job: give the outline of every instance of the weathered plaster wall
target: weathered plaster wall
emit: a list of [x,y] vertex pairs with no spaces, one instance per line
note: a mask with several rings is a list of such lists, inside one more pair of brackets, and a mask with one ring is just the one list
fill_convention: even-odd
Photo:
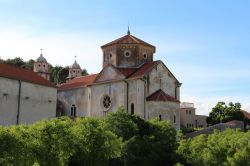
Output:
[[62,103],[64,114],[71,116],[71,108],[73,104],[76,106],[76,116],[80,116],[84,117],[89,115],[88,109],[89,105],[88,107],[89,96],[88,98],[89,91],[87,87],[81,87],[83,88],[71,89],[73,90],[58,91],[58,100]]
[[[167,120],[171,121],[175,129],[179,130],[180,128],[180,104],[177,102],[172,102],[154,101],[150,101],[145,104],[147,104],[148,116],[149,119],[155,118],[159,118],[159,115],[161,115],[162,120]],[[174,116],[175,118],[175,123],[174,120]]]
[[55,88],[48,87],[30,83],[26,82],[22,82],[21,89],[20,113],[19,122],[22,123],[27,124],[44,119],[48,119],[56,117],[56,111],[57,93],[57,89]]
[[17,110],[18,104],[18,92],[19,86],[18,81],[1,77],[0,78],[0,125],[7,125],[16,124],[17,118],[17,114],[18,108]]
[[[56,116],[56,107],[57,89],[30,83],[21,81],[20,96],[19,123],[29,124],[42,119],[47,119],[52,118]],[[0,77],[0,125],[11,125],[16,124],[17,120],[18,108],[19,84],[19,81],[11,79]]]

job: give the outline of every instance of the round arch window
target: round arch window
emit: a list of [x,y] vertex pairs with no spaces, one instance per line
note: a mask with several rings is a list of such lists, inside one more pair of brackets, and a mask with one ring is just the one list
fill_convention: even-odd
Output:
[[131,56],[131,51],[129,50],[125,50],[124,52],[124,56],[128,58],[129,57]]
[[104,109],[104,111],[108,111],[111,107],[112,102],[110,96],[106,95],[105,95],[102,100],[102,103],[101,103]]

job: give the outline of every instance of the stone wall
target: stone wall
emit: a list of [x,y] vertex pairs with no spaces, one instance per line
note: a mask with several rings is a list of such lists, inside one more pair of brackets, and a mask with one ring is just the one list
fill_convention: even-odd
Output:
[[[12,125],[17,123],[17,119],[18,111],[19,109],[19,123],[29,124],[39,120],[52,118],[56,116],[56,110],[57,90],[56,88],[48,87],[40,85],[30,83],[6,78],[0,77],[0,125]],[[20,106],[18,109],[19,93],[20,88]]]
[[147,101],[148,119],[159,118],[159,114],[160,115],[162,120],[167,120],[171,121],[175,129],[179,130],[180,128],[180,107],[179,103],[175,102],[171,102],[153,101],[149,101],[148,103]]

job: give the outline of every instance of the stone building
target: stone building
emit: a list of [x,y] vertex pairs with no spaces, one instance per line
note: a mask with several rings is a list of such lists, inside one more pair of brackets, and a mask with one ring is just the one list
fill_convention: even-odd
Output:
[[0,125],[28,124],[39,120],[52,118],[56,116],[57,88],[51,83],[47,80],[39,76],[32,71],[20,68],[18,68],[8,65],[4,64],[0,64]]
[[64,114],[74,116],[88,116],[101,117],[106,115],[107,113],[116,111],[118,107],[122,106],[131,114],[135,114],[147,120],[153,118],[158,118],[162,120],[170,120],[176,129],[180,129],[180,91],[179,91],[181,84],[175,77],[162,61],[154,61],[155,46],[151,45],[132,35],[128,31],[128,34],[101,47],[103,53],[102,57],[103,61],[103,68],[99,73],[86,76],[77,77],[59,86],[58,93],[58,99],[62,106],[61,105]]
[[208,126],[206,122],[206,120],[207,116],[201,115],[196,115],[196,108],[195,108],[193,103],[183,102],[180,106],[181,110],[180,115],[180,123],[182,127],[191,128],[203,128]]

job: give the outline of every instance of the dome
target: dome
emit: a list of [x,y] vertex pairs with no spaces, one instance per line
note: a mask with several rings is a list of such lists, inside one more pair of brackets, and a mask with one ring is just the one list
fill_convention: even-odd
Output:
[[80,65],[75,61],[72,65],[71,68],[77,69],[81,69]]
[[40,56],[37,58],[36,62],[47,63],[47,61],[43,56],[41,53]]

